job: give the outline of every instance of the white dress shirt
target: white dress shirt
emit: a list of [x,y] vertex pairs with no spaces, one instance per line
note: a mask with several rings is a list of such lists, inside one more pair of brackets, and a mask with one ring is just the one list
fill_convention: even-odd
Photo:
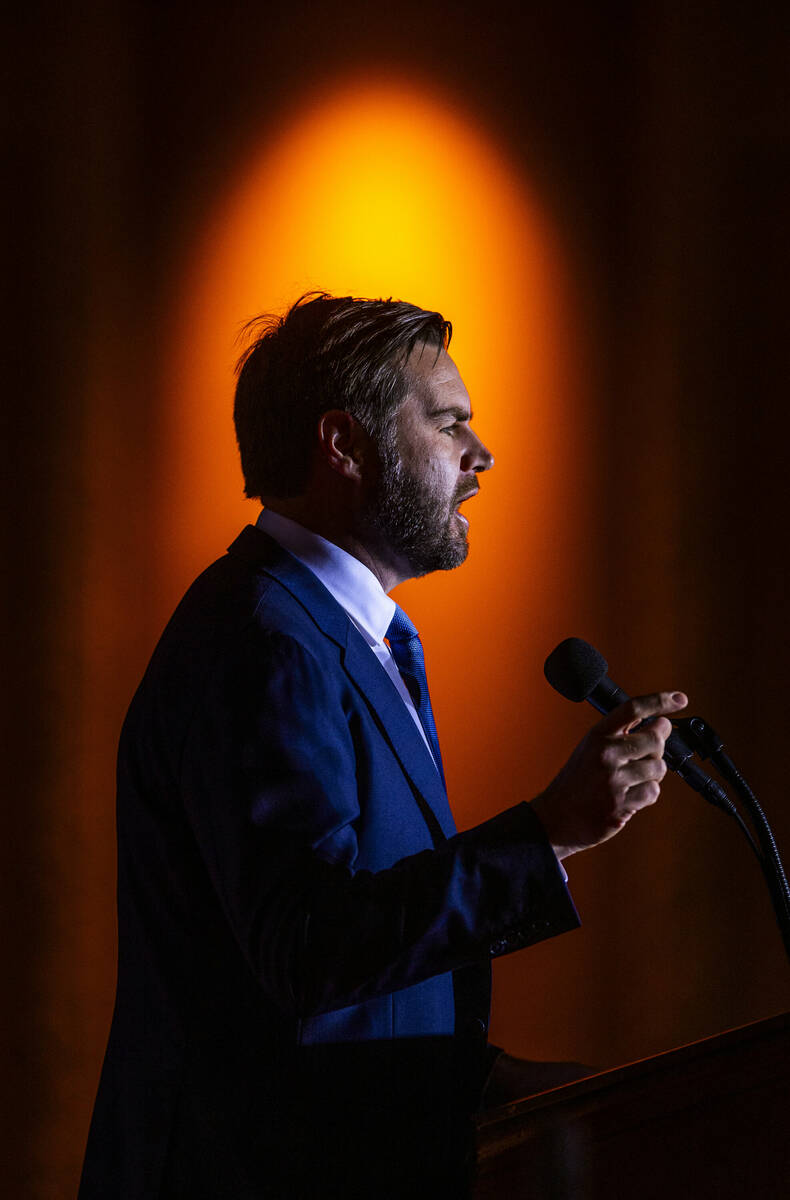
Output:
[[262,509],[256,524],[311,571],[342,607],[381,663],[395,686],[433,758],[431,749],[411,696],[384,639],[397,605],[384,591],[378,579],[362,562],[338,546],[295,522],[269,509]]

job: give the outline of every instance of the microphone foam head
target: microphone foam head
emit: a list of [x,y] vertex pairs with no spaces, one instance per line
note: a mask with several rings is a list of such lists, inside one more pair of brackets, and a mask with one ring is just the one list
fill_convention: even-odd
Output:
[[544,665],[544,673],[549,684],[569,701],[578,702],[586,700],[598,684],[607,674],[608,664],[599,651],[582,639],[571,637],[561,642],[548,657]]

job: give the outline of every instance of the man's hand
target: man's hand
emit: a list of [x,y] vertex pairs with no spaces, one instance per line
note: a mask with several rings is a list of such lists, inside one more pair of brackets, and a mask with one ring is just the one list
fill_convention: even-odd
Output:
[[[592,728],[555,779],[532,803],[558,858],[562,859],[613,837],[638,810],[656,802],[667,767],[663,760],[664,745],[673,728],[665,715],[686,708],[688,698],[681,692],[662,692],[657,694],[631,699],[608,714]],[[653,718],[648,725],[638,727],[648,718]]]

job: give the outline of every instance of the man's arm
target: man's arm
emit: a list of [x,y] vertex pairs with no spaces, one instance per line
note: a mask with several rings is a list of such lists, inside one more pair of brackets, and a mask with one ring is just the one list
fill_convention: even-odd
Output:
[[327,672],[302,645],[283,635],[265,635],[253,628],[223,661],[194,716],[182,759],[182,791],[189,818],[230,924],[265,993],[283,1009],[305,1016],[354,1004],[575,927],[578,920],[547,840],[564,828],[559,817],[590,772],[596,777],[592,795],[605,810],[606,779],[621,781],[613,759],[593,768],[586,756],[566,769],[565,783],[547,791],[536,815],[533,805],[520,804],[437,848],[416,854],[379,873],[354,869],[359,806],[356,756],[336,672]]

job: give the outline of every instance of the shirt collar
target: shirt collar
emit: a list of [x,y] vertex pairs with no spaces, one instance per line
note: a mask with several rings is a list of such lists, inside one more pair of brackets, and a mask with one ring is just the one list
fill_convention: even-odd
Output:
[[262,509],[256,525],[312,571],[368,639],[379,643],[383,641],[397,605],[384,591],[375,575],[359,560],[340,547],[294,521],[268,509]]

